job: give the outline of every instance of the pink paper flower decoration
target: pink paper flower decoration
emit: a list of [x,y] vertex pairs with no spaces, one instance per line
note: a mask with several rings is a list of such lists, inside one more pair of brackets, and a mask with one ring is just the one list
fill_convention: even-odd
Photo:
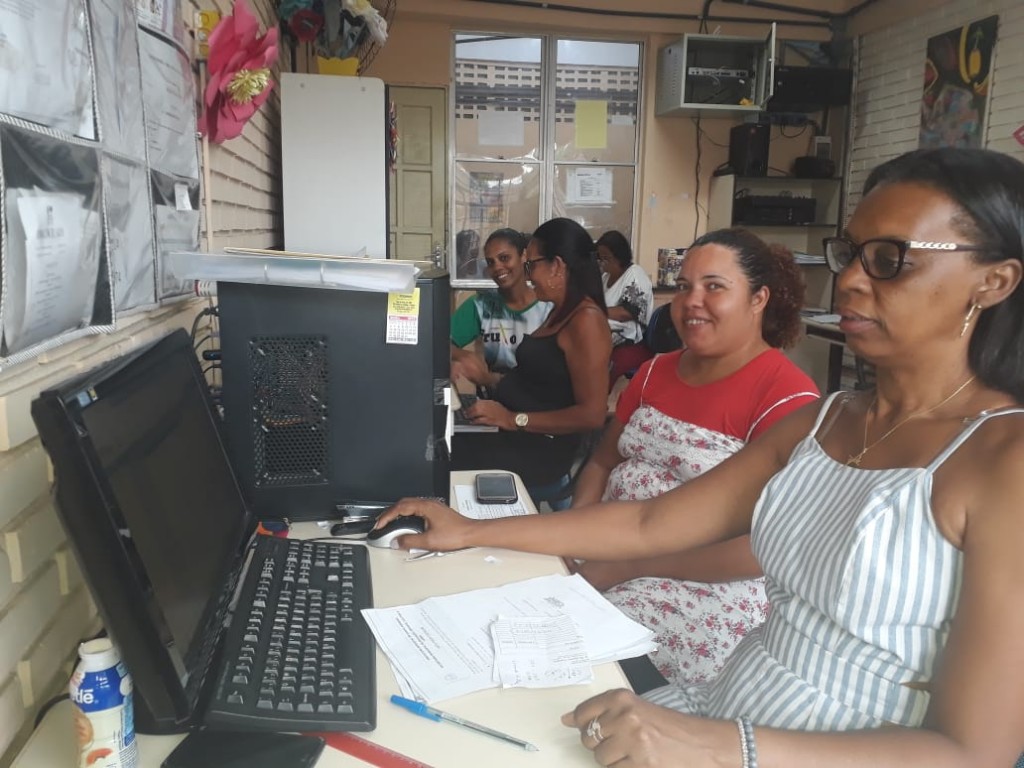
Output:
[[278,31],[275,26],[261,36],[258,21],[244,0],[237,0],[232,14],[223,18],[210,35],[208,68],[209,80],[204,95],[205,110],[198,122],[199,131],[207,135],[211,142],[219,143],[240,135],[244,125],[255,113],[267,98],[273,85],[269,67],[276,60]]

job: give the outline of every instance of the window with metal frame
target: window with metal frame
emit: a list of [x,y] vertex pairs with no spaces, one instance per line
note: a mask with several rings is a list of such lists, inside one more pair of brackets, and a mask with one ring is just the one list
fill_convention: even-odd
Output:
[[632,240],[636,208],[642,43],[583,40],[544,36],[521,37],[490,34],[455,33],[454,38],[454,71],[452,98],[454,169],[452,176],[450,270],[456,285],[491,284],[484,274],[482,244],[493,230],[508,226],[529,233],[545,220],[561,216],[577,220],[595,238],[615,228]]

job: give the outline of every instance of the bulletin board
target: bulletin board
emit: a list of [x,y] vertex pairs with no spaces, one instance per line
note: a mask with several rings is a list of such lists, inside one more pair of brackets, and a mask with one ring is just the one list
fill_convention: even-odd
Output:
[[0,370],[81,336],[113,330],[119,318],[189,296],[186,285],[166,275],[161,265],[169,250],[198,250],[200,184],[195,85],[175,2],[156,0],[5,0],[0,3],[0,181]]

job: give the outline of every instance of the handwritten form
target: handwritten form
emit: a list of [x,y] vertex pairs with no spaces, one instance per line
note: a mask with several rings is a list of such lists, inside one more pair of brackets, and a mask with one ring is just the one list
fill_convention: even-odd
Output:
[[571,616],[563,615],[552,618],[522,617],[500,617],[491,624],[491,634],[495,651],[494,680],[504,688],[513,687],[539,688],[593,682],[593,672],[580,629]]
[[[581,577],[553,575],[447,596],[429,598],[413,605],[361,611],[382,650],[388,657],[404,697],[434,702],[497,686],[494,676],[496,654],[491,625],[498,619],[557,619],[570,616],[578,625],[589,664],[634,657],[654,650],[653,633],[624,615]],[[542,680],[544,664],[537,663],[527,678]],[[564,649],[556,643],[534,643],[562,654]],[[547,684],[564,685],[569,679],[558,679]]]

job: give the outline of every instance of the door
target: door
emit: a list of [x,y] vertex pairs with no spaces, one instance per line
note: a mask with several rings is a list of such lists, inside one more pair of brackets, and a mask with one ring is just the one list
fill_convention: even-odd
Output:
[[395,105],[398,131],[398,147],[395,172],[390,186],[389,227],[389,254],[391,258],[412,259],[432,259],[436,250],[441,264],[445,264],[447,185],[446,91],[442,88],[389,87],[389,95]]

